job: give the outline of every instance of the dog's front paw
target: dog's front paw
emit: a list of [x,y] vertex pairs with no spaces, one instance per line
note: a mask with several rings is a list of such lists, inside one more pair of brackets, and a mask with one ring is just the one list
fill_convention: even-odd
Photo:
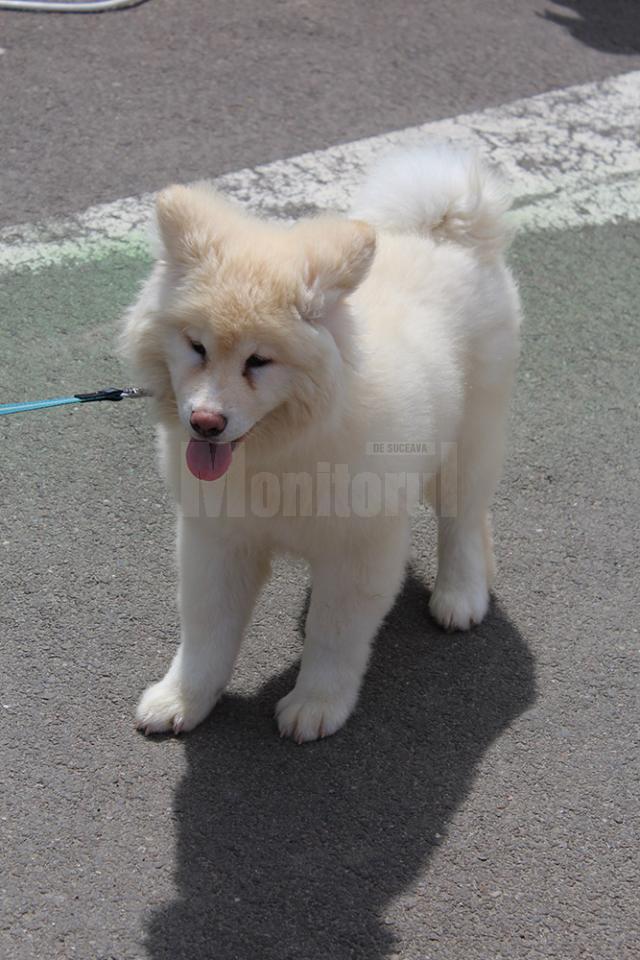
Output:
[[214,706],[217,693],[206,690],[191,690],[187,692],[176,678],[167,675],[160,681],[147,688],[138,705],[136,712],[136,726],[147,734],[172,731],[176,734],[191,730],[205,718]]
[[325,694],[321,691],[305,690],[295,687],[290,693],[278,702],[276,709],[276,717],[281,736],[287,736],[300,743],[330,736],[339,730],[344,724],[353,710],[357,694],[339,693]]
[[429,608],[432,616],[444,629],[452,631],[469,629],[483,620],[489,607],[489,593],[487,587],[465,588],[450,588],[439,586],[436,582],[430,601]]

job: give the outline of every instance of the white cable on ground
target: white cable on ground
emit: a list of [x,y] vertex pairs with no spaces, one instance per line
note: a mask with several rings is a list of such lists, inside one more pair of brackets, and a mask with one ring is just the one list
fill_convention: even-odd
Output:
[[5,9],[42,12],[85,13],[106,11],[140,4],[146,0],[87,0],[87,2],[75,2],[75,0],[0,0],[0,10]]

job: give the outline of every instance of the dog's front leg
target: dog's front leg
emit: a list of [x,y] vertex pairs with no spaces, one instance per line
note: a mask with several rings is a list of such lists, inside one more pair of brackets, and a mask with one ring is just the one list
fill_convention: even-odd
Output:
[[251,613],[256,596],[269,568],[268,555],[254,544],[249,547],[226,537],[220,538],[208,522],[195,518],[180,517],[178,524],[178,555],[180,576],[179,605],[181,621],[181,643],[168,671],[163,679],[146,689],[136,710],[136,725],[147,733],[172,730],[176,733],[192,729],[208,715],[228,682],[237,656],[244,630]]
[[345,723],[355,706],[374,637],[402,585],[408,553],[408,526],[400,519],[377,543],[372,537],[363,543],[360,551],[353,550],[312,565],[313,589],[305,630],[306,636],[299,675],[294,689],[278,703],[276,713],[280,732],[300,743],[333,734]]

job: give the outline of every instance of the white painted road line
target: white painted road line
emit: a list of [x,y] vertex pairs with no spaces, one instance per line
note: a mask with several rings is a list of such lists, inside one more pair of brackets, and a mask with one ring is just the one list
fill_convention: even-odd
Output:
[[[273,217],[291,217],[321,209],[347,210],[362,172],[388,149],[419,144],[428,138],[452,140],[477,146],[490,161],[500,166],[512,183],[515,225],[528,230],[564,229],[586,225],[640,220],[640,70],[600,82],[554,91],[486,110],[353,142],[221,176],[213,181],[218,188],[249,208]],[[9,227],[0,230],[0,272],[40,268],[69,261],[95,261],[116,251],[136,255],[148,251],[148,225],[154,197],[150,194],[92,207],[78,215],[38,224]]]

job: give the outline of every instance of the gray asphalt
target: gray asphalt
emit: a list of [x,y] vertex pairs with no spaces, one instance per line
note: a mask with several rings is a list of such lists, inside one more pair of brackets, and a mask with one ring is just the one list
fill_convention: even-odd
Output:
[[0,85],[3,107],[0,122],[0,223],[13,224],[83,209],[90,204],[157,189],[174,180],[187,181],[358,138],[487,107],[554,88],[595,80],[638,67],[640,28],[637,0],[573,0],[564,6],[536,0],[444,0],[413,0],[399,4],[382,0],[189,0],[188,4],[162,0],[153,0],[117,14],[66,17],[0,12]]
[[[282,562],[256,613],[231,689],[208,722],[188,737],[145,739],[133,731],[132,714],[140,689],[165,668],[177,635],[171,510],[154,467],[152,433],[143,404],[67,409],[0,420],[0,544],[4,601],[0,607],[1,680],[0,955],[15,960],[388,960],[636,960],[640,953],[638,887],[639,778],[637,573],[638,553],[637,315],[640,224],[519,237],[511,254],[525,304],[526,322],[508,465],[496,504],[498,579],[492,615],[468,636],[446,636],[430,622],[426,607],[434,570],[433,523],[421,514],[414,525],[414,563],[401,597],[380,635],[359,708],[343,733],[303,748],[277,738],[271,711],[294,678],[308,581],[302,566]],[[381,4],[278,4],[182,4],[182,19],[162,0],[111,18],[0,17],[3,70],[18,46],[25,51],[0,121],[19,155],[3,167],[3,218],[10,222],[44,213],[70,213],[88,203],[360,136],[638,67],[640,55],[621,52],[635,37],[626,4],[603,26],[601,4],[572,3],[586,18],[561,25],[538,3],[517,3],[508,18],[496,2],[407,4],[401,16]],[[99,263],[14,275],[0,285],[0,380],[3,398],[49,395],[122,379],[114,351],[114,320],[134,294],[148,264],[114,257]],[[255,90],[242,125],[227,116],[214,140],[186,120],[185,103],[205,111],[204,73],[223,70],[220,61],[201,68],[187,53],[182,37],[202,38],[203,10],[213,11],[228,54],[226,92]],[[146,54],[136,54],[146,96],[111,105],[98,79],[121,74],[143,41]],[[373,49],[388,57],[397,50],[395,80],[371,83]],[[159,38],[173,45],[191,100],[176,92]],[[79,94],[49,104],[29,87],[38,83]],[[126,128],[132,145],[123,165],[110,139]],[[53,135],[48,164],[41,157],[45,119]],[[305,47],[297,18],[318,24]],[[283,59],[262,75],[268,49]],[[212,96],[212,116],[223,117],[222,96]],[[86,142],[78,126],[83,115],[94,130]],[[487,71],[487,48],[499,64]]]

